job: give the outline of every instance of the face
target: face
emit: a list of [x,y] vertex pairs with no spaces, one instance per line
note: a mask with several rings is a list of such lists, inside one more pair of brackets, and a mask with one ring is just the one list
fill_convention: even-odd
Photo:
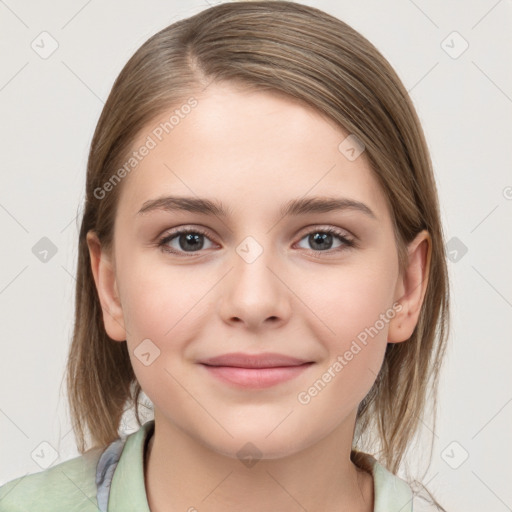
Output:
[[[268,459],[294,453],[340,431],[352,434],[357,407],[371,387],[381,366],[388,338],[400,316],[397,301],[403,293],[390,213],[383,193],[362,153],[356,160],[338,146],[349,135],[315,111],[285,97],[267,92],[247,92],[227,84],[212,84],[168,134],[153,130],[171,116],[173,109],[142,130],[132,147],[135,151],[151,138],[156,144],[123,181],[115,223],[113,255],[102,254],[96,282],[101,293],[106,331],[112,339],[127,342],[133,367],[141,387],[154,404],[156,421],[177,428],[219,453],[234,457],[244,442],[251,441]],[[264,371],[209,368],[200,361],[234,352],[247,354],[278,353],[309,363],[299,367]],[[206,199],[217,207],[212,213],[196,202]],[[322,201],[332,200],[326,208],[313,208]],[[153,200],[174,197],[158,206]]]

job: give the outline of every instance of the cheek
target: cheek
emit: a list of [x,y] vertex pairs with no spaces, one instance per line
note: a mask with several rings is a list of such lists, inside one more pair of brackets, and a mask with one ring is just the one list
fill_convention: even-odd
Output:
[[131,263],[123,274],[122,306],[125,323],[128,331],[128,336],[132,338],[132,342],[136,342],[137,338],[149,338],[153,337],[161,343],[169,339],[179,339],[178,334],[183,333],[187,325],[187,332],[190,332],[190,323],[194,324],[194,318],[201,313],[203,304],[201,300],[212,284],[208,278],[196,272],[185,271],[181,268],[163,264],[146,264],[141,257],[138,264]]
[[[208,311],[213,307],[208,292],[215,284],[215,276],[197,272],[187,272],[180,268],[172,268],[167,265],[133,265],[124,276],[121,300],[125,325],[127,330],[127,344],[133,369],[139,383],[155,403],[162,392],[161,386],[165,387],[165,394],[181,393],[180,387],[171,376],[175,376],[180,382],[183,378],[181,360],[186,359],[187,348],[196,339],[200,337]],[[138,271],[139,267],[145,271]]]
[[329,419],[331,426],[338,424],[350,411],[355,409],[372,387],[381,368],[387,344],[388,323],[394,313],[393,309],[389,310],[389,291],[386,287],[378,288],[373,280],[359,280],[353,284],[348,278],[345,282],[346,287],[327,290],[330,300],[322,299],[323,295],[318,295],[318,310],[324,323],[328,325],[329,330],[316,321],[316,337],[323,345],[325,356],[313,378],[298,393],[296,399],[311,416],[319,416],[325,413],[326,408],[333,412]]
[[[364,262],[360,264],[337,268],[331,267],[328,272],[322,275],[319,274],[303,282],[303,289],[298,293],[305,297],[304,303],[308,305],[312,313],[311,320],[312,324],[325,327],[322,331],[328,335],[326,339],[337,340],[341,349],[348,338],[356,337],[359,333],[372,326],[387,312],[392,305],[393,294],[396,283],[396,277],[388,264],[383,259],[370,263]],[[383,331],[384,338],[387,333],[388,324],[383,325],[378,322],[379,331]]]
[[[198,335],[197,331],[203,304],[200,299],[205,292],[201,287],[194,287],[180,279],[179,272],[167,270],[165,275],[154,267],[138,277],[135,271],[124,283],[122,300],[125,323],[127,330],[127,344],[132,366],[137,379],[142,388],[155,405],[164,403],[170,398],[186,400],[187,396],[178,383],[184,381],[183,375],[175,370],[181,368],[178,362],[183,356],[183,352],[189,341]],[[191,294],[183,290],[192,290]]]
[[[333,382],[332,390],[337,389],[345,395],[346,391],[358,401],[362,399],[371,387],[381,367],[387,343],[387,335],[390,321],[397,313],[393,305],[393,295],[396,279],[393,269],[394,261],[391,253],[388,258],[382,256],[350,267],[346,266],[333,271],[331,266],[328,279],[321,276],[304,284],[303,292],[308,294],[305,302],[314,314],[307,314],[309,328],[322,344],[326,356],[319,371],[319,376],[323,382]],[[323,372],[328,372],[323,379]]]

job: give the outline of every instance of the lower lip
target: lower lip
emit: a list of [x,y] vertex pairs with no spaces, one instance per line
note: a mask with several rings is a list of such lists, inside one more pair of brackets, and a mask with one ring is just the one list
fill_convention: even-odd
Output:
[[314,363],[306,363],[302,365],[270,368],[246,368],[223,366],[214,366],[202,365],[209,373],[222,381],[242,387],[259,389],[270,387],[289,380],[299,375]]

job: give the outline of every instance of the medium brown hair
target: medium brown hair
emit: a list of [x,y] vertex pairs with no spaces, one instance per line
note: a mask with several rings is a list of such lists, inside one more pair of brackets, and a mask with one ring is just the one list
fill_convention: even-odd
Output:
[[409,340],[401,343],[388,343],[382,367],[371,390],[359,406],[352,455],[355,462],[361,447],[375,446],[373,453],[387,468],[396,473],[427,405],[427,390],[431,391],[430,402],[436,406],[438,376],[448,333],[449,288],[442,229],[436,187],[430,158],[421,125],[407,91],[389,63],[370,42],[344,22],[318,9],[292,2],[272,1],[223,3],[170,25],[147,40],[129,60],[115,81],[94,133],[88,159],[85,203],[79,238],[74,334],[70,348],[67,370],[68,398],[79,451],[84,454],[87,447],[85,435],[87,429],[94,447],[106,445],[117,438],[121,417],[127,406],[133,406],[140,426],[138,403],[141,390],[131,366],[126,342],[113,342],[105,331],[100,304],[93,277],[86,236],[89,231],[95,231],[105,251],[111,250],[115,215],[122,181],[100,200],[95,194],[115,173],[125,160],[135,139],[143,127],[170,108],[185,103],[189,97],[215,82],[233,82],[249,88],[284,94],[312,107],[350,134],[354,134],[365,146],[364,154],[383,190],[392,216],[401,273],[406,263],[407,246],[421,230],[428,230],[432,243],[429,280],[417,325]]

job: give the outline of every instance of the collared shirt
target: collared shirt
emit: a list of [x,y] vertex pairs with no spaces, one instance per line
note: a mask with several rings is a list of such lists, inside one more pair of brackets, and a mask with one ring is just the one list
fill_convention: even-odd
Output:
[[[145,423],[138,431],[118,439],[105,448],[92,449],[82,455],[35,474],[29,474],[11,481],[0,487],[0,512],[150,512],[144,483],[144,456],[147,444],[154,430],[154,419]],[[364,454],[366,461],[371,468],[374,485],[374,512],[412,512],[413,492],[406,482],[390,472],[369,454]]]

